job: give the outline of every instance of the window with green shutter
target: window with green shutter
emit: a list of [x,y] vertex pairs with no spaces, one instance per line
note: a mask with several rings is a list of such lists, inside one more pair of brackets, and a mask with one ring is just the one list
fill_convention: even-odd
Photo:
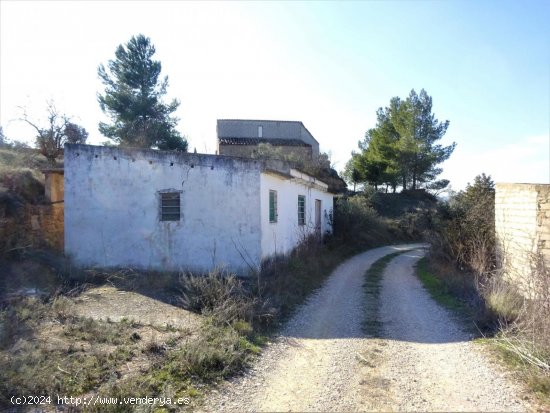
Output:
[[298,195],[298,224],[301,225],[305,225],[306,220],[305,217],[305,196],[301,195]]
[[272,223],[276,223],[277,221],[278,214],[277,213],[277,191],[271,190],[269,192],[269,222]]

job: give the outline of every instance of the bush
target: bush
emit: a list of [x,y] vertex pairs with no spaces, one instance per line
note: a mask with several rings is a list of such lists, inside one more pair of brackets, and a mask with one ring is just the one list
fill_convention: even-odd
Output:
[[238,320],[247,320],[249,321],[253,319],[257,300],[252,294],[249,288],[246,288],[243,281],[238,278],[233,274],[216,269],[205,275],[194,275],[188,274],[180,276],[180,303],[185,309],[212,316],[214,320],[222,323],[229,324]]
[[482,282],[492,274],[496,268],[495,249],[494,198],[494,183],[489,176],[483,174],[476,177],[473,185],[468,184],[466,190],[457,194],[449,199],[448,203],[440,207],[436,219],[436,230],[431,232],[429,237],[432,244],[432,249],[434,256],[451,262],[459,268],[471,271],[479,277]]
[[353,244],[364,247],[371,247],[378,246],[391,241],[392,237],[388,230],[387,226],[372,207],[368,198],[361,196],[338,199],[335,206],[333,216],[333,227],[334,237],[346,244]]
[[198,339],[187,343],[181,350],[174,354],[174,360],[178,360],[183,371],[192,377],[198,378],[204,381],[210,381],[229,376],[239,371],[244,367],[249,364],[253,355],[259,353],[259,348],[255,346],[243,337],[233,328],[218,328],[206,326]]

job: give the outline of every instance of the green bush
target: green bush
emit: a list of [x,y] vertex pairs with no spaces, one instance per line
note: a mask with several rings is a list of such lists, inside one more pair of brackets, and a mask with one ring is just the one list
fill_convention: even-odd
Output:
[[432,254],[439,259],[451,262],[459,268],[468,270],[484,278],[488,277],[496,269],[495,248],[494,195],[494,183],[489,176],[483,174],[476,177],[472,185],[468,184],[467,189],[451,197],[447,203],[440,206],[436,219],[435,231],[431,231],[430,238],[432,246]]
[[366,247],[378,246],[390,241],[391,237],[388,231],[387,227],[371,205],[368,197],[358,196],[347,198],[339,198],[336,202],[333,215],[333,227],[334,237],[340,240],[345,244],[354,244]]

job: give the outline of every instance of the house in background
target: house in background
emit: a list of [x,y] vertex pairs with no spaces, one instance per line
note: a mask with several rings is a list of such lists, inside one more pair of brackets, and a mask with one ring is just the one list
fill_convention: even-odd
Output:
[[151,269],[205,271],[221,265],[242,274],[260,265],[263,260],[276,254],[288,253],[306,236],[314,234],[321,236],[331,230],[329,217],[333,208],[333,194],[329,192],[326,184],[293,168],[286,162],[274,160],[258,160],[223,156],[84,145],[65,145],[64,193],[65,201],[65,252],[78,265],[85,266],[150,268]]
[[251,157],[256,149],[258,144],[263,143],[267,143],[282,150],[283,154],[289,154],[293,153],[301,158],[308,159],[315,159],[319,154],[319,143],[304,126],[302,122],[296,121],[287,121],[220,119],[217,123],[218,154],[223,155],[246,157]]

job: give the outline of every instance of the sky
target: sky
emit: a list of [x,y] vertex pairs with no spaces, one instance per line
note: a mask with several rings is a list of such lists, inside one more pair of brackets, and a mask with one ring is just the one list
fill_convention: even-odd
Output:
[[438,119],[451,121],[441,144],[458,143],[454,153],[443,165],[442,178],[450,179],[453,190],[460,190],[479,173],[490,174],[496,182],[550,183],[550,1],[497,1],[483,0],[291,2],[69,1],[28,1],[0,0],[0,123],[7,138],[34,142],[33,130],[19,120],[25,107],[30,119],[45,125],[47,101],[52,99],[59,111],[68,115],[90,133],[88,143],[99,144],[107,139],[98,132],[99,121],[108,121],[99,108],[96,95],[105,90],[97,75],[97,67],[114,58],[115,48],[139,33],[149,36],[157,51],[155,58],[162,62],[162,74],[169,77],[167,99],[180,99],[178,130],[188,138],[189,149],[204,153],[216,153],[216,119],[264,119],[301,121],[319,142],[322,151],[329,153],[335,168],[341,171],[367,130],[376,126],[376,109],[388,105],[393,96],[407,97],[411,89],[425,89],[433,99],[433,112]]

